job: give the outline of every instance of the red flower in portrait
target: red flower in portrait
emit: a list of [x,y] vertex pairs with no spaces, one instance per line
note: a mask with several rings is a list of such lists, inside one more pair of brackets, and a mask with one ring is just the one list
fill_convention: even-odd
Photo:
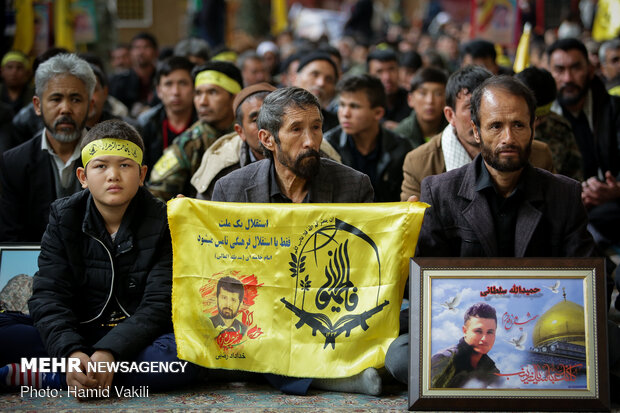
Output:
[[239,311],[242,313],[242,323],[247,326],[249,327],[250,326],[253,324],[253,312],[254,311],[250,312],[246,309],[243,309]]
[[216,342],[220,348],[225,349],[231,349],[235,345],[239,343],[243,337],[242,334],[236,331],[224,331],[218,335],[216,339]]
[[255,339],[259,337],[259,336],[263,334],[263,332],[259,327],[255,326],[254,327],[250,329],[247,333],[247,336],[251,339]]
[[244,285],[244,297],[243,301],[246,305],[250,306],[255,303],[255,299],[258,294],[257,288],[264,284],[257,284],[257,279],[255,275],[249,275],[240,280]]

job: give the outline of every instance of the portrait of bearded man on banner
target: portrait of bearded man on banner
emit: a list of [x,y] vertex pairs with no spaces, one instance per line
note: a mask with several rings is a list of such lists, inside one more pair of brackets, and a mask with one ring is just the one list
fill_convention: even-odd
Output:
[[237,279],[226,275],[218,280],[216,293],[218,313],[214,316],[210,317],[210,319],[216,329],[222,329],[222,332],[234,331],[241,334],[241,336],[245,335],[248,327],[237,319],[240,307],[244,297],[244,285]]

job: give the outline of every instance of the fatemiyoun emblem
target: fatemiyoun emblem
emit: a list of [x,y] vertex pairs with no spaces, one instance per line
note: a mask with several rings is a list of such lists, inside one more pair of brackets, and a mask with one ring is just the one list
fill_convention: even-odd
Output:
[[368,321],[390,303],[387,299],[379,304],[379,296],[381,287],[381,266],[379,250],[373,239],[359,229],[337,218],[320,220],[308,226],[299,238],[298,244],[294,247],[289,264],[291,275],[297,281],[293,297],[283,297],[280,301],[300,319],[294,326],[298,329],[307,329],[315,337],[318,330],[325,338],[324,350],[329,344],[334,350],[339,337],[343,332],[347,338],[354,329],[360,328],[365,331],[369,328]]

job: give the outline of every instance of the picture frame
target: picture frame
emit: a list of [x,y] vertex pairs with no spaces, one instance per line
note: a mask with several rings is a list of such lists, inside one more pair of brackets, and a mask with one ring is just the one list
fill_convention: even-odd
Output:
[[609,388],[605,267],[604,258],[414,258],[410,263],[409,410],[528,410],[605,411],[610,409]]
[[38,255],[40,251],[40,243],[24,243],[18,244],[0,243],[0,292],[4,288],[10,279],[17,275],[24,274],[31,276],[38,270]]

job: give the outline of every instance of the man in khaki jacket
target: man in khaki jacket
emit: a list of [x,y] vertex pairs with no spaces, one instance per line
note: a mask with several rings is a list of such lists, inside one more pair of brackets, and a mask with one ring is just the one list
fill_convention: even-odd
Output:
[[[459,70],[449,77],[446,89],[446,106],[443,111],[449,123],[442,133],[435,136],[429,141],[408,153],[403,164],[403,182],[401,188],[401,201],[406,201],[412,195],[420,197],[422,180],[427,176],[439,174],[466,165],[480,153],[480,147],[474,138],[474,134],[471,125],[470,102],[471,92],[493,74],[484,68],[476,66],[468,66]],[[533,140],[530,161],[533,166],[555,172],[552,159],[551,151],[545,143]]]

